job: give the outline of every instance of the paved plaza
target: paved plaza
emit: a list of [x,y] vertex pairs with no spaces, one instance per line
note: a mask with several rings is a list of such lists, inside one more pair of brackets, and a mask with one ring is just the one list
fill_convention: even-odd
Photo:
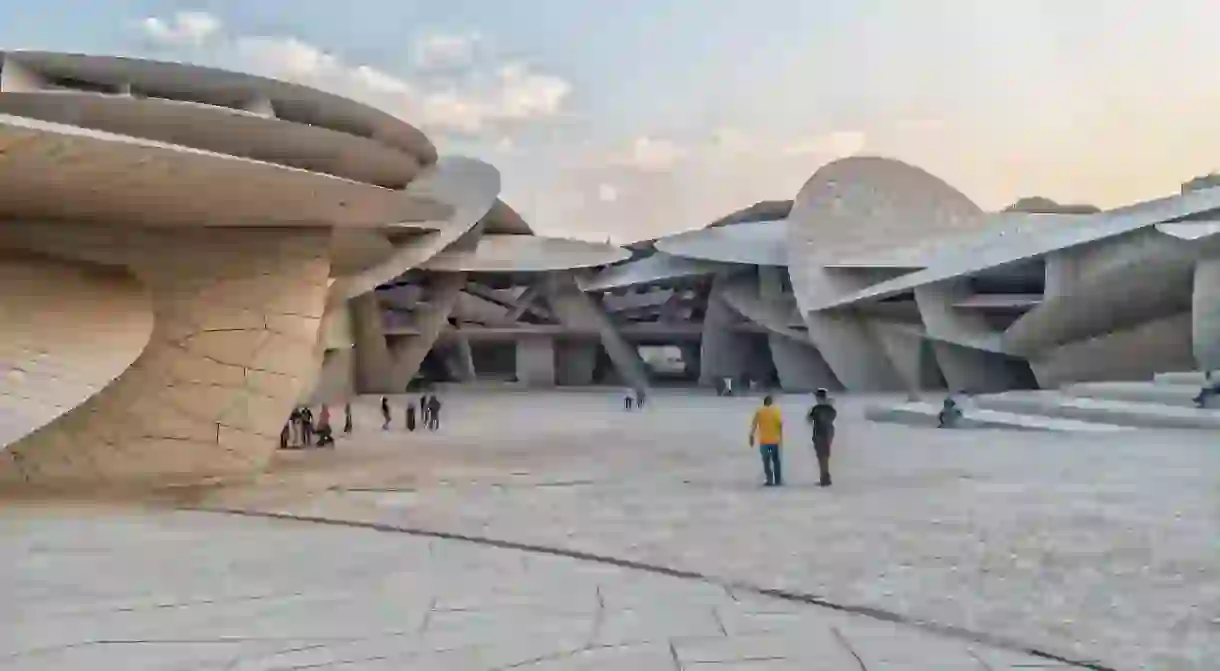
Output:
[[[801,415],[804,397],[781,398],[790,438],[784,455],[789,487],[762,489],[759,460],[746,444],[747,418],[757,399],[662,391],[644,412],[625,413],[614,391],[531,393],[448,393],[441,432],[408,434],[401,428],[402,399],[395,398],[395,429],[382,433],[373,398],[360,399],[355,436],[340,439],[338,451],[285,452],[273,471],[251,485],[174,493],[176,505],[270,512],[465,536],[531,547],[529,551],[370,529],[199,512],[11,507],[2,518],[5,554],[12,557],[0,668],[247,669],[330,668],[505,669],[907,669],[923,671],[1064,668],[1051,661],[1013,651],[1031,648],[1113,669],[1212,669],[1220,656],[1219,451],[1206,434],[1134,432],[1115,438],[1006,432],[947,432],[868,423],[859,418],[864,399],[843,399],[833,489],[820,490]],[[877,612],[871,617],[759,594],[769,590]],[[606,562],[611,560],[699,575],[695,578],[672,577]],[[552,551],[596,555],[582,559],[555,555]]]
[[24,509],[0,515],[0,546],[15,562],[6,563],[4,620],[0,632],[0,668],[32,671],[74,669],[258,671],[305,669],[535,670],[726,671],[853,671],[859,668],[954,671],[1064,668],[1041,660],[867,618],[743,594],[711,584],[558,557],[358,529],[185,512]]
[[[1220,656],[1220,445],[1205,433],[1129,432],[1120,437],[986,431],[947,432],[871,423],[860,418],[865,399],[845,399],[834,459],[835,487],[816,488],[816,467],[801,418],[805,397],[781,397],[790,435],[785,455],[788,488],[762,490],[759,460],[746,445],[747,418],[758,399],[658,391],[646,412],[626,414],[614,392],[558,392],[550,394],[468,393],[448,395],[443,430],[437,434],[381,433],[374,417],[374,398],[358,410],[358,437],[342,440],[336,455],[317,455],[315,469],[287,464],[280,485],[271,478],[249,496],[236,492],[211,500],[212,504],[375,522],[581,551],[700,573],[725,581],[808,594],[844,605],[874,607],[915,620],[951,626],[1122,669],[1209,669]],[[310,482],[316,494],[304,500],[291,483]]]

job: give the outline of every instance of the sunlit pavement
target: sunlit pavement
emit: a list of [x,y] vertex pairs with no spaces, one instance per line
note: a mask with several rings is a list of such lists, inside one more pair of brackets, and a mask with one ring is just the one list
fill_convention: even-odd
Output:
[[[34,525],[24,513],[10,519],[4,538],[20,561],[10,608],[90,608],[95,598],[84,586],[111,571],[96,600],[156,599],[163,586],[173,602],[190,601],[172,591],[222,594],[282,583],[271,609],[301,627],[286,634],[227,641],[213,630],[147,616],[159,628],[147,637],[105,614],[46,629],[46,636],[88,640],[152,640],[195,632],[212,643],[185,642],[179,666],[129,663],[122,668],[298,668],[360,658],[350,668],[405,668],[496,668],[538,660],[532,668],[713,668],[974,669],[1036,668],[1053,663],[980,642],[1033,648],[1118,669],[1203,669],[1220,656],[1219,450],[1206,435],[1128,432],[1122,438],[998,432],[946,432],[867,423],[857,417],[861,401],[846,399],[834,459],[835,487],[819,489],[799,397],[782,398],[789,436],[784,455],[788,487],[763,490],[758,459],[745,443],[748,415],[757,399],[659,392],[644,412],[625,413],[613,391],[540,394],[447,394],[443,429],[435,434],[380,431],[372,398],[357,406],[357,432],[335,451],[293,454],[259,485],[215,492],[195,504],[375,523],[529,545],[532,551],[298,522],[180,513]],[[754,587],[869,609],[900,624],[756,594]],[[141,654],[154,661],[148,644],[93,644],[65,648],[53,654]],[[213,616],[188,617],[238,628],[258,618],[225,599]],[[21,635],[39,618],[21,617],[10,647],[15,651],[68,643]],[[423,621],[452,611],[471,618],[437,640]],[[7,661],[15,668],[73,668],[71,663],[28,652]],[[680,579],[602,563],[598,557],[699,574]],[[313,645],[327,663],[278,658],[276,650]],[[71,550],[85,528],[94,554]],[[617,590],[634,595],[616,607],[602,597]],[[592,560],[542,554],[538,550],[590,553]],[[559,610],[570,629],[537,614]],[[436,607],[451,598],[468,599],[468,608]],[[106,563],[85,561],[104,549]]]

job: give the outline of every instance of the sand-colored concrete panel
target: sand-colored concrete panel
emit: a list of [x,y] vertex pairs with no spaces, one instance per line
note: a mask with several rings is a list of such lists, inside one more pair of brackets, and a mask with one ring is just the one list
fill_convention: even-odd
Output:
[[402,189],[420,172],[421,166],[414,155],[364,137],[233,108],[195,102],[157,98],[56,90],[31,92],[0,92],[0,113],[32,118],[207,150],[336,176],[393,189]]
[[626,260],[630,252],[617,246],[569,239],[507,234],[483,234],[470,249],[455,249],[456,244],[436,255],[422,266],[425,270],[451,272],[539,272],[605,266]]
[[762,266],[788,266],[788,222],[782,219],[770,221],[744,223],[685,232],[658,239],[655,244],[656,250],[669,255],[692,260]]
[[177,62],[163,62],[145,59],[21,50],[4,51],[3,73],[16,70],[27,75],[16,80],[11,77],[0,81],[0,91],[35,91],[44,89],[51,78],[88,82],[128,94],[137,89],[142,95],[197,102],[248,110],[253,99],[267,99],[276,117],[369,138],[411,154],[424,166],[437,161],[436,149],[422,132],[390,113],[362,103],[303,85],[254,75]]
[[388,258],[355,274],[338,278],[330,287],[331,300],[342,300],[370,292],[412,268],[420,267],[431,258],[457,241],[479,223],[495,204],[501,187],[500,173],[493,166],[477,160],[463,157],[446,157],[427,170],[407,187],[404,193],[406,197],[414,197],[443,203],[452,208],[452,215],[445,221],[432,222],[437,230],[418,236],[400,244]]
[[[121,262],[150,291],[154,324],[146,348],[111,385],[58,419],[9,447],[13,457],[1,468],[17,469],[16,477],[33,484],[97,484],[136,483],[162,486],[251,473],[263,467],[274,452],[280,427],[314,373],[318,335],[326,295],[328,231],[295,229],[127,230],[120,246],[91,248],[90,227],[33,225],[16,236],[11,225],[0,228],[0,247],[12,248],[13,239],[20,240],[27,250],[68,257],[99,252]],[[243,315],[250,310],[262,316],[256,323],[239,321],[219,330],[208,330],[209,314]],[[245,287],[249,292],[232,291],[232,286]]]
[[985,219],[983,212],[963,194],[927,172],[896,160],[873,157],[854,157],[833,162],[819,169],[798,193],[788,220],[789,268],[829,264],[844,257],[862,256],[873,250],[906,246],[933,236],[979,230]]
[[[418,222],[450,216],[449,206],[411,191],[389,189],[325,174],[200,149],[0,113],[0,196],[5,204],[5,216],[13,218],[88,221],[99,225],[176,227],[333,226],[377,227],[398,222]],[[207,185],[208,193],[200,194],[199,185]]]
[[105,388],[137,359],[148,343],[153,330],[152,303],[143,285],[123,270],[98,267],[23,254],[0,253],[0,367],[0,450],[51,422]]

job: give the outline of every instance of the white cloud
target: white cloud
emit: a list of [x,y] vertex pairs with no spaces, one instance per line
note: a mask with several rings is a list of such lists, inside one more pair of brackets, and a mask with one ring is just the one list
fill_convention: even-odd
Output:
[[180,11],[167,20],[151,16],[140,21],[140,28],[147,37],[160,44],[168,46],[201,46],[220,32],[222,25],[218,18],[208,13],[199,11]]
[[598,200],[602,202],[613,202],[618,200],[619,193],[617,188],[610,184],[604,183],[598,185]]
[[558,113],[563,103],[571,92],[571,84],[559,77],[533,71],[526,65],[518,63],[501,66],[498,72],[498,99],[495,106],[504,118],[513,119],[524,119],[536,117],[549,117]]
[[612,163],[647,171],[663,171],[670,170],[686,156],[688,151],[674,141],[646,136],[641,136],[634,139],[626,150],[613,154],[610,159]]
[[858,131],[837,131],[822,135],[798,140],[783,147],[782,153],[789,156],[806,155],[817,155],[832,159],[842,158],[858,154],[863,150],[867,142],[867,137],[865,133]]
[[463,34],[447,34],[437,33],[426,35],[416,41],[413,47],[413,62],[419,67],[427,69],[455,68],[469,65],[473,60],[477,44],[483,39],[477,31]]
[[429,131],[452,132],[473,135],[492,133],[503,137],[503,131],[524,123],[537,123],[561,114],[572,89],[567,80],[518,62],[481,64],[472,60],[481,37],[476,33],[424,36],[412,50],[421,65],[458,64],[464,62],[471,67],[463,75],[438,79],[420,71],[397,74],[371,65],[349,62],[339,55],[295,36],[268,36],[228,34],[219,18],[202,12],[181,12],[168,19],[149,17],[140,23],[142,31],[162,45],[180,47],[209,45],[210,59],[222,65],[320,88],[377,106]]

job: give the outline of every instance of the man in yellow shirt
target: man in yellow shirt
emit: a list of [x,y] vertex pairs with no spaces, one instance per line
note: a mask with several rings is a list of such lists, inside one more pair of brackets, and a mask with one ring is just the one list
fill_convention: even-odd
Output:
[[753,416],[748,444],[753,447],[757,438],[763,463],[764,473],[766,480],[765,486],[782,486],[783,482],[780,452],[782,444],[782,420],[780,411],[774,404],[772,396],[768,395],[763,398],[763,406],[757,409]]

